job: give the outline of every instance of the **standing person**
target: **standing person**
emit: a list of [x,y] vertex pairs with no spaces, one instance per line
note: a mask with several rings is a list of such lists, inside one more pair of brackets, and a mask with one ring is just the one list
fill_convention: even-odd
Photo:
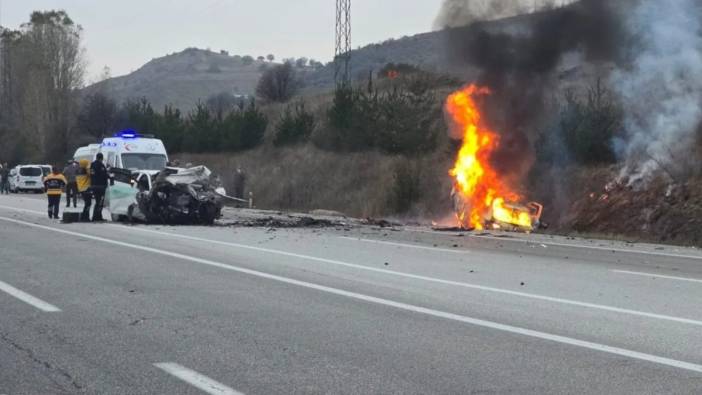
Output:
[[51,220],[51,218],[58,219],[59,217],[59,209],[61,200],[61,196],[67,184],[66,178],[58,171],[58,167],[54,166],[51,173],[44,178],[44,186],[48,199],[48,215]]
[[9,167],[7,163],[2,164],[4,165],[0,165],[0,194],[5,193],[5,194],[9,194],[9,175],[10,171]]
[[233,183],[234,185],[234,197],[240,199],[244,199],[246,176],[243,170],[239,166],[234,175]]
[[103,153],[97,153],[95,161],[90,165],[90,178],[91,188],[95,202],[92,220],[94,222],[103,221],[102,214],[103,205],[109,178],[107,169],[103,162]]
[[80,222],[88,222],[90,219],[90,210],[92,202],[92,197],[90,187],[90,161],[86,159],[81,159],[76,174],[76,180],[77,190],[81,195],[84,205],[83,210],[80,216]]
[[67,181],[66,192],[66,208],[69,208],[71,203],[71,199],[73,199],[73,205],[75,209],[77,206],[77,198],[78,192],[77,188],[76,177],[78,170],[78,163],[72,160],[68,162],[68,165],[63,169],[63,174]]

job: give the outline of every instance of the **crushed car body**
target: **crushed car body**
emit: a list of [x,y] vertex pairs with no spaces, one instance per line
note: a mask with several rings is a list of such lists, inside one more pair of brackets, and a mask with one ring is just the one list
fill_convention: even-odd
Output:
[[183,225],[210,225],[221,216],[223,205],[223,194],[211,177],[211,171],[205,165],[184,169],[168,168],[154,175],[148,180],[143,177],[135,181],[136,194],[135,201],[128,206],[127,217],[130,222],[142,222],[156,224]]

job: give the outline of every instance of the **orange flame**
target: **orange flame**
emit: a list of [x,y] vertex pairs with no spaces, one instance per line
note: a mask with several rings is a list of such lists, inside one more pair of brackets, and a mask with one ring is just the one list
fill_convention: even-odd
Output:
[[492,166],[490,160],[500,142],[499,135],[488,128],[482,121],[482,115],[475,98],[492,94],[488,88],[471,84],[449,96],[445,108],[455,125],[460,128],[463,134],[463,143],[454,166],[449,173],[455,180],[454,192],[462,203],[456,214],[461,226],[468,228],[483,229],[486,220],[493,220],[530,228],[532,220],[528,213],[507,205],[505,201],[516,201],[521,197],[506,185]]

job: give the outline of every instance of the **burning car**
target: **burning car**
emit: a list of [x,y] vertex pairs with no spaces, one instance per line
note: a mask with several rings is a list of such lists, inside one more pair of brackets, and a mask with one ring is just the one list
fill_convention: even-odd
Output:
[[462,145],[453,168],[449,172],[454,181],[452,196],[459,226],[465,229],[483,229],[487,227],[511,230],[531,231],[538,227],[544,206],[535,202],[520,204],[524,199],[507,177],[503,177],[493,166],[491,161],[500,144],[500,135],[487,127],[483,121],[476,99],[491,94],[489,88],[469,85],[449,96],[446,102],[446,111],[455,127],[459,128],[463,137]]

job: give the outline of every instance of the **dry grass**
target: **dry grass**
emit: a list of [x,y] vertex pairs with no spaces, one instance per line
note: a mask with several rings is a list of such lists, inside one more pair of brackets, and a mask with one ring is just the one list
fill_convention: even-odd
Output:
[[[241,153],[231,154],[185,154],[178,156],[182,163],[204,164],[220,175],[227,189],[231,190],[234,172],[239,165],[247,174],[247,191],[253,191],[256,206],[260,208],[310,211],[316,209],[325,209],[339,211],[351,216],[364,217],[396,216],[418,218],[429,218],[442,216],[450,211],[450,182],[447,172],[451,162],[449,153],[440,152],[421,158],[408,158],[371,152],[341,154],[320,150],[310,145],[277,149],[267,146]],[[420,172],[419,183],[420,196],[408,213],[400,214],[393,212],[395,167],[409,163]]]

